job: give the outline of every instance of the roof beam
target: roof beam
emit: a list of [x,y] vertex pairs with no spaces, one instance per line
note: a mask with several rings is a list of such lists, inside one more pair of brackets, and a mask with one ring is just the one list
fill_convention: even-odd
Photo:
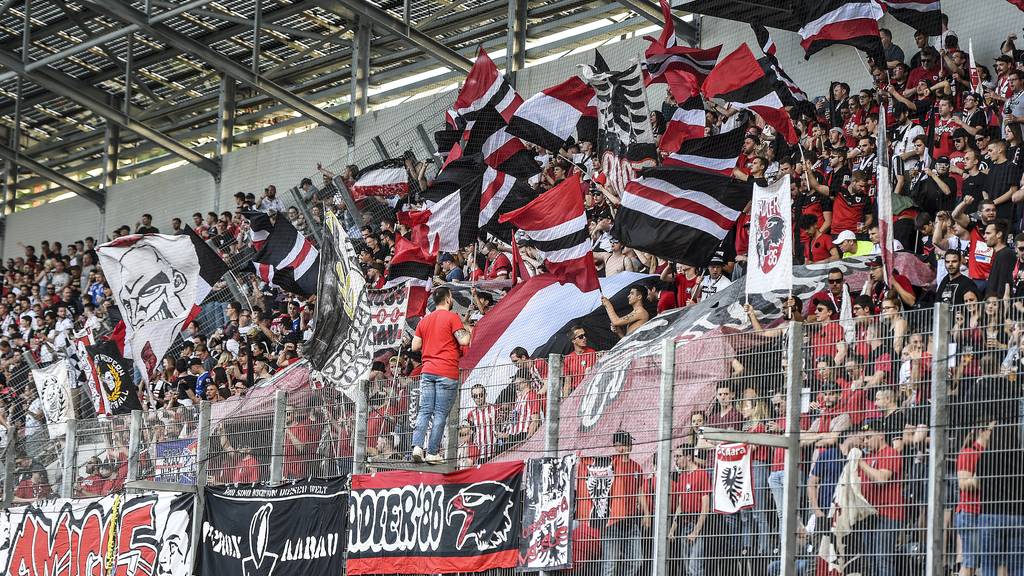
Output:
[[20,155],[6,146],[0,144],[0,157],[33,172],[42,177],[88,200],[102,210],[105,203],[105,195],[89,188],[27,157]]
[[323,110],[286,89],[191,38],[181,34],[162,24],[155,24],[148,22],[144,14],[117,0],[93,0],[93,4],[104,8],[115,16],[137,26],[148,34],[168,44],[174,45],[202,59],[218,70],[257,90],[265,93],[279,100],[304,116],[319,123],[352,142],[353,132],[350,124]]
[[313,0],[323,8],[337,13],[347,11],[358,16],[367,18],[377,26],[420,48],[426,53],[432,56],[453,70],[460,70],[468,73],[472,66],[472,62],[457,52],[449,48],[431,36],[411,26],[407,26],[404,22],[370,3],[358,0]]
[[11,53],[0,51],[0,64],[8,68],[41,87],[75,102],[108,121],[134,132],[160,145],[219,179],[220,175],[220,164],[193,151],[189,147],[110,106],[87,91],[75,89],[76,79],[47,71],[26,72],[22,62]]
[[[654,24],[664,26],[664,19],[659,7],[648,0],[616,0],[622,5],[638,14]],[[672,14],[676,35],[682,38],[692,46],[696,46],[698,39],[698,29],[692,24],[683,20],[674,14]]]

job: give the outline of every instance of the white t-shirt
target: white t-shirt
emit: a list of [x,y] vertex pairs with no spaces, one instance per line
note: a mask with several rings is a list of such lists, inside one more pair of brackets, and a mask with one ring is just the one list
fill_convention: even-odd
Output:
[[702,300],[715,294],[731,285],[732,281],[723,275],[716,280],[712,279],[710,276],[706,276],[702,281],[700,287]]
[[25,414],[25,429],[27,435],[32,435],[40,431],[45,423],[45,418],[42,420],[37,420],[31,413],[36,413],[43,414],[43,403],[41,399],[37,397],[32,402],[29,407],[30,413]]

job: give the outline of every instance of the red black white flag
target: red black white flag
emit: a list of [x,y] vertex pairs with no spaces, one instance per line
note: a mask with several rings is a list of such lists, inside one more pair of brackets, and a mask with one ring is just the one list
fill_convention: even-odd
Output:
[[802,19],[804,23],[798,32],[802,39],[801,44],[805,51],[805,59],[809,59],[811,55],[827,47],[839,44],[853,46],[863,51],[871,58],[884,53],[879,34],[878,20],[884,15],[882,9],[875,0],[821,0],[807,5]]
[[279,217],[262,248],[256,255],[253,262],[257,275],[266,283],[298,295],[307,296],[316,293],[319,270],[319,253],[312,243],[285,218]]
[[714,67],[721,50],[721,45],[708,49],[694,48],[679,46],[675,35],[674,24],[671,14],[671,8],[666,0],[659,0],[664,20],[664,26],[660,38],[644,37],[652,43],[645,51],[641,64],[644,84],[649,85],[653,83],[666,83],[677,102],[683,102],[698,92],[702,82]]
[[480,230],[488,232],[509,243],[513,242],[513,227],[509,224],[503,224],[498,221],[500,215],[513,211],[526,205],[538,195],[525,181],[489,167],[485,170],[482,181],[478,225]]
[[725,133],[689,140],[682,143],[677,150],[673,151],[662,160],[664,165],[710,172],[729,177],[737,165],[743,142],[746,136],[745,128],[741,126]]
[[509,122],[507,130],[509,134],[538,145],[547,150],[556,152],[564,146],[567,139],[573,134],[581,117],[585,112],[595,96],[595,91],[578,77],[574,76],[564,82],[544,90],[525,101],[517,110]]
[[470,157],[464,156],[447,164],[421,195],[425,202],[425,208],[420,211],[399,213],[399,221],[413,229],[419,224],[427,227],[425,250],[429,253],[446,252],[453,253],[477,240],[482,174],[482,166],[478,156]]
[[353,198],[358,199],[370,196],[385,197],[405,196],[409,190],[409,175],[403,158],[382,161],[367,167],[359,172],[359,176],[351,188]]
[[800,15],[804,4],[810,3],[806,0],[675,0],[673,3],[676,9],[688,12],[696,13],[739,22],[756,23],[775,28],[797,32],[801,24]]
[[667,122],[665,131],[659,141],[659,148],[664,151],[674,152],[679,149],[683,142],[705,137],[706,114],[703,101],[700,96],[696,95],[678,106],[674,111],[672,116]]
[[228,270],[223,261],[189,226],[186,234],[173,236],[158,234],[132,235],[122,237],[97,247],[99,261],[125,325],[125,339],[134,360],[147,381],[183,327],[194,319],[213,286]]
[[751,26],[755,34],[759,46],[762,52],[767,56],[776,57],[777,47],[770,35],[770,34],[766,27],[760,24],[753,24],[752,22]]
[[524,232],[543,259],[546,270],[566,282],[574,283],[586,292],[597,288],[598,282],[583,200],[586,191],[578,173],[575,173],[524,206],[500,216],[499,221],[511,223]]
[[780,97],[784,105],[795,105],[797,101],[807,101],[807,95],[783,69],[780,64],[777,57],[777,48],[766,27],[756,24],[751,24],[764,58],[757,59],[766,74],[774,77],[777,93]]
[[615,223],[613,233],[623,244],[659,257],[700,267],[705,266],[718,246],[732,228],[743,209],[752,196],[752,184],[717,175],[672,168],[647,169],[642,176],[627,185]]
[[486,53],[482,47],[478,50],[478,56],[463,85],[454,104],[454,112],[468,121],[474,119],[474,114],[486,108],[491,108],[497,111],[507,123],[523,101]]
[[533,153],[527,149],[521,140],[508,133],[506,122],[494,108],[486,108],[474,114],[474,119],[468,122],[466,128],[466,139],[462,149],[462,154],[468,156],[481,154],[486,165],[517,178],[527,179],[541,172]]
[[922,32],[929,36],[938,36],[942,34],[940,0],[879,0],[881,7],[895,18],[914,29]]
[[1015,6],[1023,11],[1024,11],[1024,0],[1007,0],[1014,6]]
[[702,92],[706,98],[719,98],[728,102],[735,107],[749,110],[759,115],[791,144],[797,143],[797,136],[790,117],[776,91],[774,82],[763,70],[746,44],[742,44],[736,50],[720,61],[704,82]]
[[407,314],[409,318],[421,316],[426,312],[427,298],[433,287],[432,281],[436,260],[436,255],[424,250],[423,245],[427,230],[426,226],[420,225],[413,230],[414,241],[396,233],[394,252],[387,271],[387,279],[384,289],[406,284],[410,287]]

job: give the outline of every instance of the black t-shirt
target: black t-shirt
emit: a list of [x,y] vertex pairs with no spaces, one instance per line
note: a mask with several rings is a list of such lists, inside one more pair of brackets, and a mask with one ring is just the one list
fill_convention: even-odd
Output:
[[1005,288],[1012,280],[1013,271],[1017,260],[1014,250],[1006,246],[994,254],[986,288],[987,292],[986,296],[993,295],[1002,298],[1004,294]]
[[197,375],[187,374],[186,375],[179,377],[175,384],[176,386],[179,400],[190,399],[192,398],[187,394],[188,389],[195,393],[197,382]]
[[941,190],[936,182],[929,176],[924,177],[914,188],[911,195],[921,208],[933,216],[939,211],[952,211],[957,203],[957,183],[950,175],[940,175],[939,178],[948,186],[950,193],[946,194]]
[[987,175],[979,172],[977,175],[967,175],[963,178],[961,199],[966,196],[972,196],[975,200],[973,205],[978,206],[984,197],[983,191],[985,190],[985,182]]
[[151,226],[142,226],[138,227],[136,231],[137,234],[160,233],[159,232],[158,228]]
[[967,291],[972,290],[977,293],[978,289],[976,283],[964,274],[960,274],[955,280],[948,275],[944,277],[936,292],[938,301],[944,303],[956,305],[962,304],[964,295]]
[[[989,171],[985,181],[985,189],[988,193],[990,198],[994,200],[1006,192],[1012,187],[1019,184],[1021,176],[1020,169],[1010,161],[1006,161],[1001,164],[991,163],[989,167]],[[1014,203],[1010,201],[997,205],[997,216],[1008,221],[1012,220],[1014,207]]]

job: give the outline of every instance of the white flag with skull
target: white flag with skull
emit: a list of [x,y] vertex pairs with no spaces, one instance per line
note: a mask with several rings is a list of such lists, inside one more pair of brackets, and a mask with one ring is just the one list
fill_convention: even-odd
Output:
[[50,438],[57,438],[65,435],[67,422],[75,417],[73,399],[70,384],[69,368],[66,360],[60,360],[44,368],[32,370],[32,377],[36,387],[46,421]]
[[221,258],[189,228],[186,234],[173,236],[158,234],[134,235],[122,237],[98,247],[99,261],[125,325],[126,356],[130,355],[146,382],[183,327],[199,313],[200,305],[227,269]]
[[713,491],[713,508],[715,513],[726,514],[733,514],[741,510],[753,508],[754,504],[754,489],[751,465],[751,449],[749,445],[738,443],[731,444],[721,444],[716,447],[715,457]]

